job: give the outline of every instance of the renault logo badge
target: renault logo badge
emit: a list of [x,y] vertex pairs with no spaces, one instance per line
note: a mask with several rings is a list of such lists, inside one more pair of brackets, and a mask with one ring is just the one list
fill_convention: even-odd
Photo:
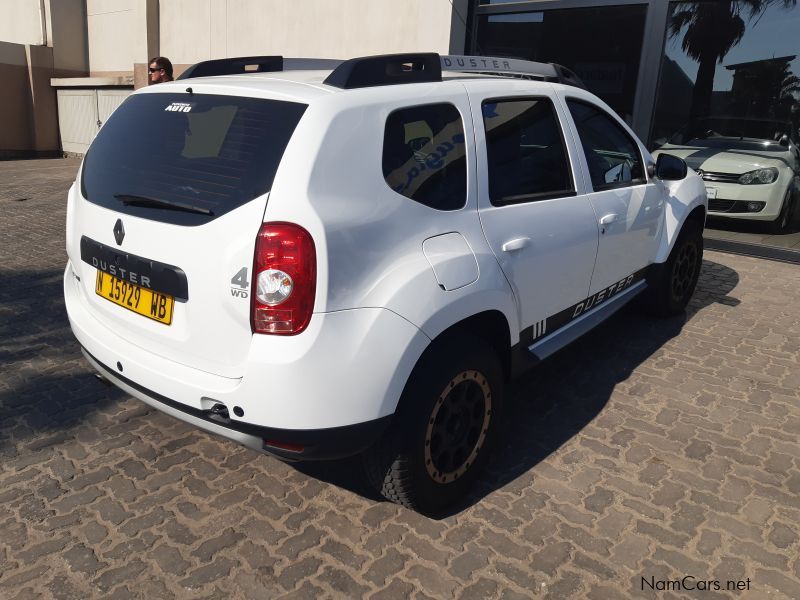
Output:
[[113,229],[114,236],[117,244],[121,246],[124,239],[125,233],[124,227],[121,219],[117,219],[116,223]]

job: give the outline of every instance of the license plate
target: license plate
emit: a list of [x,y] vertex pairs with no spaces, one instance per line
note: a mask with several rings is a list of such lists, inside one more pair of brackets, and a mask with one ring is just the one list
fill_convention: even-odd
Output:
[[96,277],[96,294],[120,306],[145,317],[167,325],[171,325],[174,305],[174,297],[162,294],[149,289],[120,279],[98,270]]
[[706,187],[707,197],[709,200],[714,199],[716,199],[717,195],[717,190],[716,188]]

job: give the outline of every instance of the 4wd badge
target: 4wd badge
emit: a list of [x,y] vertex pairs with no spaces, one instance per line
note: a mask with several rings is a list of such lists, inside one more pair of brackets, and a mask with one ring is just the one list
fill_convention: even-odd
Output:
[[233,297],[248,298],[248,294],[247,289],[249,284],[248,281],[248,271],[247,267],[242,267],[232,278],[230,282],[231,284],[231,294]]

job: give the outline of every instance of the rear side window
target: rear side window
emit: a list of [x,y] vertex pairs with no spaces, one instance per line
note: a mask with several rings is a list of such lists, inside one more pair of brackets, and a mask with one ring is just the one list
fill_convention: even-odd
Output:
[[82,193],[87,200],[115,211],[159,221],[183,225],[199,225],[220,216],[269,191],[282,156],[292,134],[307,106],[303,104],[271,100],[218,95],[151,93],[131,96],[112,115],[95,138],[85,158],[82,176]]
[[560,126],[552,102],[546,98],[516,98],[484,101],[482,105],[483,120],[486,133],[489,191],[492,204],[501,205],[575,195],[567,153]]
[[382,163],[384,177],[387,183],[394,191],[431,208],[444,211],[460,209],[466,204],[467,188],[464,127],[459,111],[451,104],[442,103],[419,106],[397,110],[391,113],[387,119],[385,128]]
[[638,147],[628,134],[614,119],[598,108],[582,101],[570,99],[567,103],[577,128],[586,157],[594,190],[597,191],[646,183],[642,160]]

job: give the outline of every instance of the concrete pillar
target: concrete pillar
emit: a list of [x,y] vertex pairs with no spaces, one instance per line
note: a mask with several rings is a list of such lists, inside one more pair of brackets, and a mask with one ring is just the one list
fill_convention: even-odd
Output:
[[54,71],[54,77],[82,77],[89,74],[89,60],[86,4],[85,0],[43,0],[46,13],[47,45],[53,49]]
[[0,79],[3,83],[4,92],[0,95],[0,158],[13,156],[17,153],[24,153],[32,150],[32,138],[30,125],[32,118],[30,96],[30,89],[25,45],[0,42]]
[[146,86],[148,82],[148,76],[147,69],[150,59],[160,55],[160,25],[159,0],[135,0],[134,25],[138,42],[135,47],[133,67],[134,83],[135,88]]
[[54,152],[59,149],[59,144],[56,91],[50,86],[50,80],[53,76],[54,70],[53,49],[46,46],[26,46],[27,69],[30,93],[30,132],[31,150],[38,154]]

